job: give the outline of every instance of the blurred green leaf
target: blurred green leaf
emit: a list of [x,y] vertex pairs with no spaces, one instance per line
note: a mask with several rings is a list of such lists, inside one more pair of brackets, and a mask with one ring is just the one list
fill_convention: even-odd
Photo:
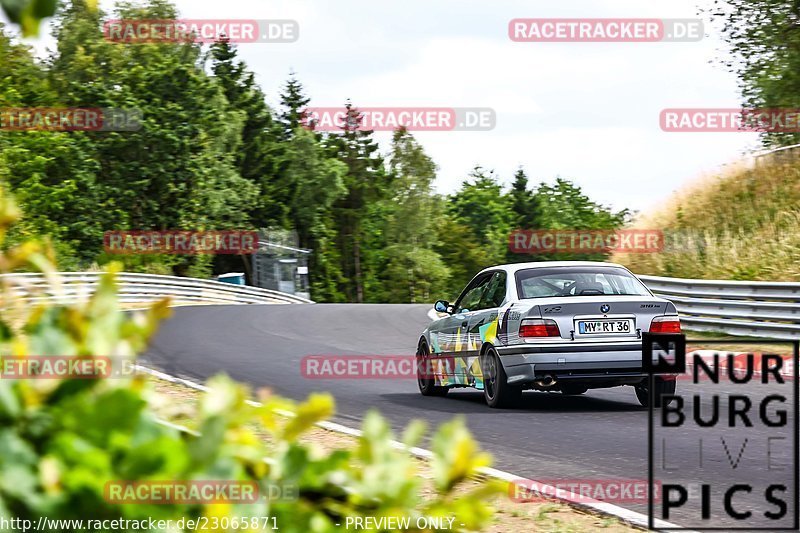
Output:
[[[334,532],[345,517],[453,516],[471,530],[479,530],[492,514],[486,499],[498,492],[495,483],[480,482],[456,495],[456,489],[489,462],[459,418],[443,426],[434,438],[434,492],[423,498],[426,482],[420,475],[420,462],[396,444],[390,424],[376,412],[367,413],[357,447],[326,451],[302,439],[316,424],[334,415],[334,397],[318,392],[299,404],[264,392],[261,407],[248,403],[249,389],[224,376],[213,377],[201,399],[195,423],[200,435],[185,433],[157,421],[150,407],[159,397],[141,377],[124,375],[101,380],[43,379],[0,379],[0,514],[10,509],[19,518],[172,518],[274,516],[282,531],[291,533]],[[164,301],[146,313],[123,314],[117,298],[114,265],[87,303],[69,306],[24,307],[23,315],[13,317],[23,325],[2,329],[4,341],[0,359],[11,354],[72,356],[84,358],[113,355],[134,355],[144,349],[168,310]],[[255,482],[266,496],[277,490],[288,497],[276,497],[253,504],[157,505],[145,502],[134,505],[115,505],[104,498],[109,481],[149,481],[218,480]],[[3,238],[18,216],[0,187],[0,265],[19,264],[56,271],[38,247],[24,244],[4,250]],[[404,445],[414,446],[424,438],[425,424],[417,420],[403,430]],[[0,324],[11,324],[10,310],[18,306],[0,307]],[[51,275],[49,291],[57,292],[58,280]]]
[[0,0],[0,4],[10,21],[20,25],[22,32],[25,37],[34,37],[39,35],[39,28],[41,20],[54,15],[58,4],[58,0]]

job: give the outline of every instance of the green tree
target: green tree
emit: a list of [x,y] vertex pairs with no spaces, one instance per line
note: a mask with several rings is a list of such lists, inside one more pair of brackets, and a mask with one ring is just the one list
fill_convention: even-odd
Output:
[[0,102],[3,106],[48,104],[52,103],[53,96],[47,85],[46,70],[40,65],[35,62],[30,48],[14,42],[6,32],[6,27],[0,23],[0,76]]
[[288,199],[289,219],[297,232],[300,247],[312,249],[312,254],[309,262],[312,298],[319,301],[341,301],[344,297],[337,287],[343,283],[338,252],[334,244],[335,231],[332,219],[332,205],[346,193],[343,178],[347,170],[344,163],[329,157],[324,147],[320,145],[312,132],[299,128],[287,143],[284,162],[284,174],[291,187],[291,194]]
[[[738,75],[745,107],[753,108],[800,108],[800,3],[793,0],[714,0],[713,7],[707,10],[712,19],[721,22],[723,36],[730,48],[733,60],[725,60],[727,66]],[[764,145],[788,145],[800,142],[800,133],[777,133],[773,132],[763,135]]]
[[[630,210],[624,209],[616,212],[607,207],[598,204],[585,195],[579,186],[563,178],[557,178],[555,184],[551,185],[541,183],[536,192],[536,200],[538,207],[540,225],[541,229],[557,229],[574,230],[578,229],[599,230],[612,230],[621,228],[630,218]],[[569,252],[536,255],[539,260],[605,260],[609,254],[602,252],[587,254],[581,254]]]
[[[522,168],[519,168],[515,174],[511,189],[508,194],[510,198],[511,209],[513,214],[513,229],[530,230],[534,230],[538,229],[540,223],[537,203],[535,194],[529,187],[529,182],[527,176]],[[509,262],[521,262],[534,261],[538,259],[537,257],[513,252],[509,246],[507,254],[507,258]]]
[[280,116],[280,122],[283,124],[284,138],[291,138],[299,127],[303,127],[306,116],[305,110],[311,100],[305,94],[301,83],[297,78],[296,73],[291,72],[288,80],[281,95],[281,105],[283,110]]
[[342,133],[331,135],[327,142],[332,154],[346,165],[347,169],[344,179],[346,194],[334,204],[334,214],[337,230],[337,244],[342,267],[341,271],[346,281],[342,289],[347,301],[364,302],[364,274],[363,263],[365,251],[362,247],[364,239],[364,221],[371,206],[382,199],[391,186],[391,176],[384,170],[382,158],[378,152],[378,143],[374,140],[372,131],[360,129],[363,117],[351,103],[345,104],[346,116]]
[[486,172],[482,167],[475,167],[470,173],[469,178],[455,194],[450,197],[450,209],[456,219],[467,226],[483,250],[487,261],[491,263],[501,263],[505,259],[508,239],[514,220],[514,215],[508,197],[504,193],[498,178],[493,171]]
[[[106,229],[218,229],[247,228],[250,222],[245,208],[256,200],[257,192],[253,184],[240,176],[233,157],[241,144],[242,114],[232,111],[219,83],[203,71],[200,46],[190,42],[146,44],[123,46],[107,42],[101,34],[102,14],[87,9],[84,0],[74,0],[59,16],[56,52],[50,60],[50,81],[65,105],[138,109],[142,117],[140,131],[119,133],[99,132],[90,133],[94,146],[100,201],[97,207],[98,216],[104,216]],[[165,0],[151,0],[146,4],[119,2],[116,17],[124,19],[175,19],[177,14],[173,6]],[[170,265],[176,274],[201,274],[208,271],[208,257],[177,257],[135,258],[123,256],[129,268],[143,268],[154,261]]]
[[529,182],[527,176],[522,168],[519,168],[515,174],[511,189],[509,193],[511,201],[511,209],[514,217],[513,224],[516,228],[531,229],[537,229],[539,223],[538,210],[535,195],[529,188]]
[[280,178],[278,165],[281,158],[280,125],[275,121],[272,111],[266,103],[265,96],[255,81],[255,75],[244,62],[237,59],[237,50],[228,39],[222,39],[211,46],[210,54],[212,72],[221,86],[230,106],[231,113],[239,114],[243,120],[238,150],[233,151],[235,163],[241,177],[253,183],[259,192],[257,199],[249,206],[244,206],[253,224],[259,228],[285,224],[287,193]]
[[550,229],[615,229],[621,227],[628,219],[631,213],[627,208],[616,212],[593,201],[583,193],[581,188],[568,180],[558,177],[552,186],[542,182],[535,193],[540,215],[539,219],[543,228]]
[[463,182],[460,189],[447,198],[446,216],[437,223],[440,229],[437,250],[451,271],[451,277],[447,287],[450,295],[456,295],[478,271],[489,266],[504,263],[506,259],[506,251],[514,217],[508,196],[503,193],[503,188],[494,172],[487,172],[478,165],[470,173],[468,179]]
[[438,235],[436,204],[432,191],[432,183],[436,176],[436,166],[413,136],[403,128],[394,131],[388,163],[393,182],[391,194],[385,201],[387,213],[382,234],[385,238],[385,242],[375,295],[381,302],[430,302],[436,292],[442,290],[450,272],[434,249]]
[[447,213],[437,219],[438,237],[435,249],[447,267],[450,275],[441,293],[436,295],[434,299],[446,299],[453,302],[465,285],[477,272],[493,264],[470,227],[460,221],[451,213],[446,212],[448,204],[444,198],[438,202],[439,209]]
[[[85,134],[41,131],[22,132],[0,131],[0,180],[14,191],[22,207],[32,214],[12,229],[9,242],[13,244],[35,235],[47,236],[54,242],[57,257],[63,268],[78,269],[95,256],[86,250],[102,240],[102,226],[96,217],[85,216],[96,208],[95,173],[98,167],[91,157],[92,149],[90,141]],[[13,43],[0,26],[0,102],[0,107],[48,107],[60,105],[58,99],[49,86],[46,69],[34,61],[31,51],[26,47]]]

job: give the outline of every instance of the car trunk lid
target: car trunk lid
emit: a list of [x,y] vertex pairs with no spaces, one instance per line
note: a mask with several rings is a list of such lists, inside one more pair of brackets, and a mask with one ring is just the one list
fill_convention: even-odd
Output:
[[648,296],[630,296],[599,295],[595,296],[577,296],[537,299],[537,305],[531,309],[530,317],[538,316],[545,320],[554,320],[558,326],[561,338],[574,340],[609,341],[634,338],[638,338],[640,331],[648,331],[652,320],[656,316],[664,315],[669,304],[663,300]]

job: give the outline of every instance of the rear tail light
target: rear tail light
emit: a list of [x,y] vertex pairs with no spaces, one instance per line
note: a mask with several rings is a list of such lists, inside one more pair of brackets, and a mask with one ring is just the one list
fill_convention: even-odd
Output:
[[526,319],[521,322],[519,330],[519,337],[560,337],[560,331],[555,321],[551,319]]
[[681,326],[679,318],[676,316],[658,316],[652,319],[649,331],[651,333],[681,333]]

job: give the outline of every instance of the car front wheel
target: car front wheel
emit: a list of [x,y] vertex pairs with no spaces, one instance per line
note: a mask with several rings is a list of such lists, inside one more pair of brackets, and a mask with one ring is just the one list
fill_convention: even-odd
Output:
[[489,348],[481,357],[481,367],[483,376],[484,394],[487,404],[493,408],[501,408],[513,406],[521,399],[523,389],[507,384],[507,376],[501,362],[499,356],[494,348]]

